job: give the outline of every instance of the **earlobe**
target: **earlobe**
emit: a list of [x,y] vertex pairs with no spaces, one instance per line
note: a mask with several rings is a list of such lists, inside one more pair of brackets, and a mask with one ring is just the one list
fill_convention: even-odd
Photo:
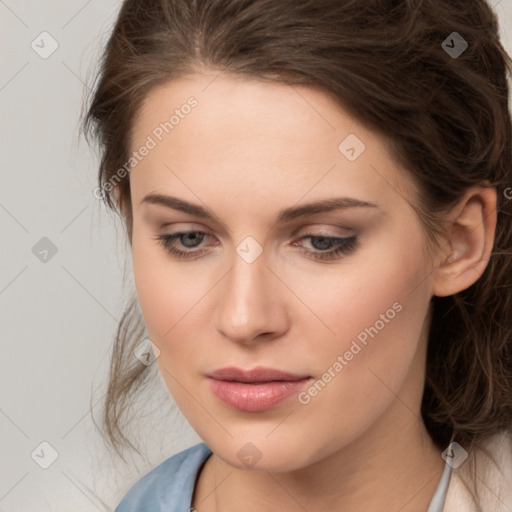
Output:
[[448,248],[448,254],[441,257],[433,274],[433,295],[441,297],[455,294],[468,288],[478,280],[483,273],[489,261],[493,245],[497,218],[496,207],[497,195],[495,189],[479,187],[470,189],[454,210],[449,222],[446,244]]

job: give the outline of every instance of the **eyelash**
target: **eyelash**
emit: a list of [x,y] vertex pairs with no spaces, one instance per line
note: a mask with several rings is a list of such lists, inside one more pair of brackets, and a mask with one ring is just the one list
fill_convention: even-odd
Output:
[[[332,251],[326,252],[322,251],[318,252],[303,249],[303,251],[313,256],[314,259],[322,261],[329,260],[340,259],[342,255],[347,255],[353,252],[357,246],[357,239],[355,236],[349,237],[334,237],[323,235],[304,235],[298,240],[309,239],[325,239],[329,241],[329,245],[337,243],[338,247]],[[194,234],[198,234],[208,236],[207,234],[199,231],[189,231],[185,232],[180,232],[173,234],[166,234],[160,235],[155,238],[166,250],[167,252],[176,257],[184,259],[193,257],[199,255],[205,251],[182,251],[171,245],[173,241],[187,235]]]

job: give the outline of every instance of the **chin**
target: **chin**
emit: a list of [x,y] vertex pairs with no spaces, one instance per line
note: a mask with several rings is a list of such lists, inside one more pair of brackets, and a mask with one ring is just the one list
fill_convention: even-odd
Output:
[[247,436],[235,438],[210,440],[205,438],[205,442],[218,457],[231,466],[241,470],[278,472],[288,472],[298,470],[316,461],[312,458],[319,457],[319,451],[309,444],[308,451],[304,450],[303,444],[297,440],[291,440],[285,444],[281,438],[265,439],[267,432],[259,436]]

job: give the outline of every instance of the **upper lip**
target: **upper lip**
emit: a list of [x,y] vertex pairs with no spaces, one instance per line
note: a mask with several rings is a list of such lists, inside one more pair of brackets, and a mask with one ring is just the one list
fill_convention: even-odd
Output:
[[294,374],[276,369],[264,367],[259,367],[249,370],[245,370],[234,367],[226,367],[214,371],[208,374],[208,377],[218,380],[242,382],[253,383],[257,382],[284,381],[297,381],[311,377],[308,375]]

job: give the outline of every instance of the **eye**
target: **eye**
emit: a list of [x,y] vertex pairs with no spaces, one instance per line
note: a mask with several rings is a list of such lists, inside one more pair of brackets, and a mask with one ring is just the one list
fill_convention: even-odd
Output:
[[177,240],[185,248],[191,249],[199,247],[201,243],[207,235],[206,233],[197,231],[189,231],[187,232],[180,232],[172,234],[163,234],[156,237],[155,239],[159,241],[162,246],[171,254],[180,258],[184,258],[196,256],[200,253],[205,252],[202,250],[191,251],[189,250],[181,250],[174,245]]
[[[340,259],[342,255],[346,255],[354,251],[357,245],[357,236],[345,237],[336,237],[324,235],[305,234],[290,244],[294,247],[301,247],[301,251],[318,260],[329,260]],[[163,234],[159,235],[155,238],[170,254],[179,258],[187,258],[191,259],[199,256],[207,251],[207,249],[194,250],[194,249],[201,248],[206,237],[211,236],[206,233],[198,231],[189,231],[170,234]],[[302,245],[297,242],[308,239],[313,249],[307,249]],[[176,243],[180,244],[183,249],[176,247]]]
[[[354,251],[357,247],[357,236],[345,237],[335,237],[324,235],[320,235],[306,234],[298,240],[309,240],[314,250],[306,249],[301,249],[306,253],[310,255],[315,259],[320,260],[329,260],[340,259],[343,255],[347,255]],[[291,245],[296,246],[298,242],[294,241]]]

